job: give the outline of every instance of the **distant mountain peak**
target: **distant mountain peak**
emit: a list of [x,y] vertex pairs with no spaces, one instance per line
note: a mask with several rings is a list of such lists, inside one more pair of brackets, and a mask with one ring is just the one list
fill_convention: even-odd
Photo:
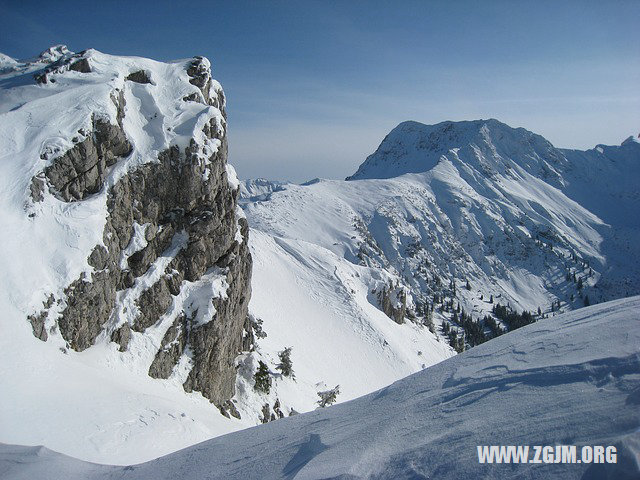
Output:
[[350,180],[372,178],[391,178],[407,173],[419,173],[429,171],[437,165],[443,157],[462,149],[468,150],[467,160],[483,157],[491,157],[495,159],[548,157],[553,162],[561,161],[561,155],[546,139],[523,128],[513,128],[495,119],[481,119],[469,121],[447,121],[432,125],[427,125],[414,121],[402,122],[388,134],[374,153],[368,157],[355,174],[346,179]]
[[73,53],[69,50],[67,46],[62,44],[52,46],[40,53],[36,60],[39,61],[49,63],[55,62],[64,56]]
[[625,139],[621,144],[622,145],[631,145],[640,143],[640,134],[636,135],[638,136],[634,136],[632,135]]

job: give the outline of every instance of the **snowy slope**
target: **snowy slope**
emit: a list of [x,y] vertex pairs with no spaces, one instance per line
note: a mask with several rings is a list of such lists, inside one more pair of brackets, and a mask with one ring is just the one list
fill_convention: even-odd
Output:
[[[249,238],[255,264],[251,310],[262,322],[268,337],[258,340],[256,351],[239,355],[235,402],[243,419],[224,418],[216,407],[198,393],[185,393],[182,386],[190,365],[182,360],[167,381],[148,378],[148,371],[165,333],[180,310],[205,312],[212,307],[205,291],[224,292],[224,280],[214,271],[172,299],[172,308],[143,333],[134,331],[126,351],[120,351],[105,330],[92,346],[81,352],[71,350],[56,328],[56,319],[66,304],[54,302],[45,318],[46,344],[34,337],[26,315],[39,313],[51,292],[61,299],[66,286],[81,275],[88,280],[94,269],[86,261],[94,246],[101,243],[107,212],[107,189],[138,166],[155,160],[169,145],[183,147],[194,138],[207,154],[221,145],[201,135],[203,125],[213,120],[222,131],[226,127],[220,108],[183,99],[201,94],[184,73],[190,60],[162,63],[135,57],[117,57],[90,50],[78,56],[58,45],[29,60],[18,61],[2,56],[0,84],[0,221],[6,232],[0,264],[2,269],[0,373],[4,393],[0,402],[0,442],[42,445],[84,460],[120,464],[145,461],[215,436],[260,423],[265,404],[272,413],[277,401],[284,415],[315,409],[319,392],[340,385],[339,402],[363,395],[453,355],[452,349],[423,326],[411,322],[398,325],[380,310],[372,290],[398,278],[387,271],[355,264],[319,244],[275,237],[258,230]],[[96,116],[116,125],[119,113],[113,97],[121,92],[126,103],[122,127],[133,148],[131,154],[119,160],[106,174],[106,187],[78,202],[60,202],[45,188],[41,203],[29,197],[31,179],[76,144],[90,131]],[[180,235],[134,287],[119,294],[117,314],[108,321],[111,329],[133,319],[136,311],[136,296],[155,282],[182,245]],[[230,166],[227,179],[251,202],[266,199],[287,186],[264,180],[238,184]],[[50,71],[46,83],[35,84],[33,77],[69,59],[87,59],[91,72]],[[273,373],[271,394],[258,394],[252,386],[258,360],[265,361]],[[146,226],[133,223],[131,240],[123,253],[121,264],[147,244]],[[276,370],[278,352],[291,346],[295,380],[281,377]],[[151,83],[139,83],[125,80],[133,72],[145,72]],[[217,93],[220,87],[215,81],[212,87]]]
[[561,174],[566,183],[562,192],[601,218],[606,223],[598,229],[603,238],[601,248],[606,258],[603,276],[599,286],[604,290],[617,291],[621,295],[629,295],[637,293],[640,276],[635,266],[638,262],[629,261],[640,257],[640,144],[637,138],[629,137],[619,146],[598,145],[593,149],[585,151],[569,150],[561,150],[569,161],[568,167]]
[[[602,304],[541,321],[501,337],[402,380],[372,394],[347,403],[215,439],[145,464],[124,468],[86,464],[43,449],[9,446],[2,446],[0,470],[7,480],[34,478],[133,479],[207,478],[216,479],[308,479],[331,478],[357,479],[474,478],[532,478],[539,479],[608,478],[624,479],[637,478],[640,473],[640,417],[638,407],[638,386],[640,379],[640,297],[636,297]],[[617,464],[576,464],[478,465],[476,445],[616,445]]]
[[[370,292],[373,286],[384,285],[393,277],[383,270],[353,264],[330,250],[310,242],[272,236],[255,228],[250,234],[250,246],[254,263],[252,281],[253,289],[250,311],[262,320],[267,337],[257,342],[257,352],[241,356],[236,398],[242,415],[256,418],[255,407],[268,403],[273,406],[277,398],[284,413],[309,411],[315,408],[318,397],[317,392],[340,385],[339,401],[346,401],[367,393],[451,356],[453,352],[443,339],[438,339],[424,326],[411,322],[397,324],[382,312]],[[259,395],[254,391],[252,377],[259,359],[265,361],[276,375],[270,396]],[[280,376],[274,367],[278,364],[277,352],[291,346],[295,381]]]
[[[339,403],[356,398],[450,357],[455,353],[437,328],[428,329],[431,315],[437,325],[450,316],[441,301],[433,314],[424,311],[433,304],[433,295],[457,301],[476,318],[490,311],[489,295],[518,309],[549,311],[550,302],[560,299],[564,310],[582,306],[585,291],[595,300],[637,292],[637,266],[627,258],[638,258],[637,224],[607,215],[618,206],[629,216],[637,206],[637,144],[627,142],[621,147],[601,147],[589,152],[558,151],[539,136],[492,121],[428,127],[449,130],[425,141],[421,125],[408,122],[387,152],[391,165],[376,162],[384,179],[366,179],[350,182],[315,180],[301,186],[263,180],[238,182],[232,167],[227,168],[228,183],[241,191],[242,203],[252,228],[249,243],[254,261],[250,312],[267,335],[254,341],[255,350],[238,355],[235,404],[243,419],[226,418],[201,394],[185,393],[182,386],[189,366],[187,355],[167,381],[148,378],[149,366],[172,319],[165,315],[143,335],[135,332],[125,353],[103,333],[92,347],[80,353],[70,349],[54,326],[65,302],[52,304],[45,322],[50,338],[45,344],[34,337],[25,316],[39,312],[52,291],[59,299],[68,283],[95,270],[86,261],[94,246],[101,243],[106,217],[106,188],[79,202],[62,203],[46,190],[42,202],[33,202],[31,179],[85,137],[97,117],[115,125],[119,115],[114,95],[121,93],[126,102],[123,126],[133,152],[116,163],[106,176],[107,188],[172,144],[183,148],[193,140],[201,147],[202,162],[222,145],[202,134],[203,126],[212,123],[223,132],[226,127],[221,108],[183,99],[203,95],[184,75],[188,60],[165,63],[134,57],[115,57],[92,50],[82,53],[92,71],[49,72],[49,82],[35,86],[33,76],[75,54],[58,45],[27,61],[0,55],[0,222],[5,232],[0,259],[1,356],[0,442],[44,446],[84,460],[118,465],[146,461],[215,436],[252,426],[276,412],[276,404],[285,416],[315,409],[319,392],[340,385]],[[211,308],[204,291],[224,295],[225,281],[213,271],[173,299],[173,311]],[[136,295],[156,280],[181,245],[178,241],[162,255],[134,289],[119,298],[120,308],[113,325],[132,320]],[[264,361],[271,372],[272,392],[260,395],[253,388],[258,361]],[[291,346],[295,380],[277,373],[278,352]],[[137,224],[122,261],[146,245],[145,226]],[[585,189],[595,182],[611,196],[609,203],[595,203]],[[151,84],[126,81],[127,75],[143,71]],[[584,290],[564,278],[569,271],[584,279]],[[400,313],[396,321],[383,312],[385,301]],[[571,168],[582,157],[592,170]],[[603,161],[616,163],[602,170]]]

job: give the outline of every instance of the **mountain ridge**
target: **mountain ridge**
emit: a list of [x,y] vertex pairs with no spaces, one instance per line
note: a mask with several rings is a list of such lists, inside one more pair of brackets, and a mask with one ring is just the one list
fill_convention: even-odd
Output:
[[[478,161],[488,151],[506,161],[510,160],[532,173],[540,173],[544,176],[555,175],[567,167],[567,159],[562,157],[564,152],[580,152],[580,150],[556,148],[545,138],[522,127],[511,127],[495,118],[483,120],[445,121],[430,126],[416,121],[401,122],[386,135],[374,153],[368,156],[353,175],[347,177],[346,180],[353,180],[371,178],[390,178],[407,173],[424,173],[435,167],[442,157],[460,149],[473,148],[473,155],[466,156],[465,160],[469,161],[475,157]],[[625,139],[618,147],[632,145],[634,149],[638,141],[633,135]],[[612,149],[617,147],[598,144],[586,152]],[[487,165],[487,173],[492,174],[492,168],[499,166],[495,164]]]

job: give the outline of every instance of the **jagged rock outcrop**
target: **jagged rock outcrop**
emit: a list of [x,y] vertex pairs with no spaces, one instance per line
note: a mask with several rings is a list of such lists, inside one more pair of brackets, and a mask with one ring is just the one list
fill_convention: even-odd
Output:
[[[238,411],[226,403],[234,394],[235,376],[234,359],[241,350],[250,294],[251,259],[248,248],[248,225],[237,206],[238,184],[228,167],[224,93],[211,77],[209,61],[196,56],[182,72],[192,93],[172,99],[178,102],[196,102],[203,105],[201,109],[189,109],[211,115],[186,143],[170,145],[151,158],[127,168],[126,174],[113,178],[112,169],[130,156],[140,155],[133,139],[128,137],[124,121],[126,113],[126,88],[154,88],[164,80],[144,68],[133,69],[112,92],[110,98],[116,110],[115,123],[97,115],[91,119],[92,131],[80,131],[67,151],[44,151],[40,158],[49,164],[32,178],[30,188],[32,203],[44,202],[47,193],[62,203],[86,202],[97,194],[106,193],[106,215],[101,243],[95,246],[85,260],[93,268],[66,286],[58,299],[62,305],[52,330],[57,328],[70,347],[78,351],[91,347],[100,336],[117,343],[121,352],[126,352],[135,341],[151,331],[164,332],[157,352],[149,367],[149,375],[158,378],[170,378],[179,362],[186,366],[188,374],[183,380],[186,391],[198,391],[234,416]],[[52,83],[67,71],[91,72],[93,50],[77,54],[65,53],[34,76],[39,84]],[[46,308],[29,316],[35,336],[46,341],[48,312]]]
[[377,294],[379,303],[382,310],[386,315],[397,323],[400,324],[404,323],[405,316],[407,315],[407,295],[404,287],[390,283],[388,286],[384,286]]

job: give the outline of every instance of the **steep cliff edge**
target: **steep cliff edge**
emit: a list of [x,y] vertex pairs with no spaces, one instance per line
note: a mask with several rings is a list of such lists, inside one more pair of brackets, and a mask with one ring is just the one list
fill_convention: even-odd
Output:
[[237,205],[238,183],[233,169],[227,162],[225,98],[222,88],[211,76],[210,61],[201,57],[166,64],[136,57],[117,57],[90,50],[75,54],[58,45],[31,60],[2,67],[0,106],[3,187],[4,223],[12,233],[4,259],[10,311],[29,320],[35,336],[60,348],[64,352],[85,350],[99,343],[113,343],[112,354],[156,378],[174,378],[188,391],[198,391],[224,410],[236,411],[229,401],[234,394],[235,376],[234,358],[240,353],[250,293],[251,259],[247,244],[249,226]]

